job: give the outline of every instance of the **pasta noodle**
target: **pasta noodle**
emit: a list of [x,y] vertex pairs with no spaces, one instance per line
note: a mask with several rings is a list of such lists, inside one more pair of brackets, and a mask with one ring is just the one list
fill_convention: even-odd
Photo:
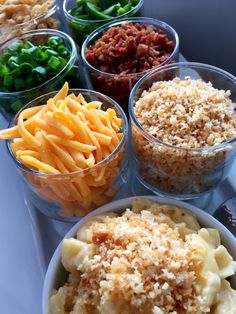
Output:
[[15,156],[21,163],[30,168],[33,172],[22,171],[24,175],[32,186],[34,191],[47,201],[55,202],[59,204],[63,210],[62,215],[83,215],[100,204],[108,202],[116,192],[116,188],[114,182],[119,172],[124,152],[124,146],[108,161],[100,165],[96,165],[109,156],[119,144],[123,136],[121,131],[122,121],[116,114],[115,109],[102,110],[103,103],[98,100],[87,102],[82,95],[68,94],[69,87],[66,82],[61,90],[52,98],[48,99],[46,104],[25,109],[19,114],[17,125],[5,130],[0,131],[0,139],[11,139],[10,146]]
[[63,239],[61,260],[65,269],[69,274],[65,284],[54,291],[50,299],[50,305],[49,314],[72,314],[76,313],[85,314],[95,313],[100,314],[142,313],[153,314],[236,314],[236,290],[233,290],[226,278],[236,273],[236,263],[227,250],[220,242],[220,236],[217,229],[201,228],[197,220],[184,209],[176,206],[160,204],[143,199],[134,199],[131,209],[126,209],[122,214],[114,213],[106,213],[88,218],[78,231],[75,238]]

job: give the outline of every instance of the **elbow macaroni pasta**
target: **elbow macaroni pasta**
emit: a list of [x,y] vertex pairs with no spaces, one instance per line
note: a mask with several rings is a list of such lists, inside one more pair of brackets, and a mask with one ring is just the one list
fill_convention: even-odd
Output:
[[[201,314],[209,313],[214,314],[236,314],[236,290],[232,289],[226,278],[236,273],[236,263],[225,248],[220,242],[219,232],[215,229],[201,228],[196,219],[184,209],[169,205],[163,205],[142,199],[137,199],[133,202],[132,211],[127,210],[121,216],[115,213],[109,213],[89,218],[78,230],[76,238],[64,239],[62,247],[62,264],[70,274],[65,285],[54,291],[50,301],[50,314],[88,314],[92,313],[103,314],[137,313],[160,314],[176,313]],[[144,221],[151,224],[156,221],[158,225],[166,225],[172,229],[176,238],[176,229],[179,236],[191,250],[192,254],[190,264],[195,262],[193,270],[194,278],[187,272],[186,290],[187,294],[192,277],[195,291],[194,295],[196,308],[190,306],[192,300],[182,300],[182,293],[177,297],[177,307],[172,306],[171,310],[166,303],[163,307],[156,304],[162,300],[160,295],[155,301],[154,292],[149,296],[151,288],[144,293],[142,299],[147,301],[136,306],[128,299],[129,291],[122,297],[118,292],[124,290],[127,284],[132,282],[132,272],[128,265],[129,273],[125,273],[126,262],[125,258],[129,253],[129,247],[135,243],[136,251],[139,239],[145,235],[140,228],[140,234],[136,233],[139,227],[135,227],[135,219],[128,225],[129,219],[136,215],[141,216],[142,220],[139,225],[144,225]],[[115,251],[115,257],[111,256],[112,246],[107,245],[109,249],[105,252],[106,260],[103,255],[99,255],[95,240],[98,233],[103,241],[106,232],[121,245],[120,239],[127,239],[129,245],[125,246],[124,254],[120,255],[119,251]],[[172,284],[175,289],[180,289],[180,284],[173,283],[173,272],[178,280],[185,274],[176,268],[181,261],[173,260],[167,263],[165,270],[161,265],[161,271],[167,274],[165,286],[161,291],[165,296],[168,290],[168,286]],[[149,259],[152,245],[147,250],[137,253],[135,260],[138,261],[139,255],[148,254],[144,258],[145,264]],[[112,298],[112,279],[117,273],[118,279],[115,279],[115,299]],[[135,282],[138,283],[138,267],[135,263]],[[98,281],[98,291],[93,291],[93,280]],[[183,311],[178,307],[185,301],[188,307]],[[142,285],[141,288],[135,290],[135,297],[142,293]],[[88,270],[91,266],[93,276],[90,279]],[[169,300],[176,291],[170,290]],[[134,232],[134,239],[132,243],[132,228],[136,228]],[[174,244],[174,251],[178,243],[175,237]],[[90,296],[89,303],[85,303],[89,294]],[[124,276],[128,276],[128,283],[126,283]],[[168,238],[169,231],[163,235]],[[150,307],[148,302],[152,302],[152,311]],[[131,258],[129,266],[134,262]],[[150,274],[147,264],[146,271]],[[99,242],[99,247],[105,244]],[[178,250],[173,255],[179,255]],[[144,272],[140,278],[145,278]],[[108,272],[102,275],[107,268]],[[166,260],[168,251],[164,256]],[[158,247],[162,244],[158,241]],[[103,278],[99,283],[99,277]],[[120,258],[121,264],[117,263]],[[111,230],[110,225],[115,228]],[[150,269],[154,271],[153,265]],[[122,220],[122,225],[118,222]],[[167,268],[172,264],[172,268]],[[154,289],[157,284],[153,284]],[[155,225],[154,230],[158,229]]]
[[68,217],[73,215],[81,216],[100,205],[110,201],[116,192],[115,180],[119,173],[124,152],[124,146],[113,156],[105,162],[98,164],[111,154],[119,144],[123,136],[121,130],[123,126],[121,118],[117,117],[115,109],[103,110],[101,101],[87,102],[81,94],[77,96],[73,94],[68,95],[69,86],[66,82],[62,89],[44,105],[25,109],[19,114],[17,125],[9,129],[0,131],[0,139],[11,139],[10,147],[16,158],[33,172],[22,170],[24,176],[36,192],[45,200],[59,204],[63,210],[62,215]]

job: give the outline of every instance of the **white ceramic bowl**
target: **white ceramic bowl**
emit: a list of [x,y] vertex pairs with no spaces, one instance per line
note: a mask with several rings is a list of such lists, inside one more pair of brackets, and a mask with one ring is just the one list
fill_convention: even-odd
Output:
[[[236,239],[226,227],[225,227],[218,221],[207,213],[200,209],[196,207],[184,202],[162,197],[152,196],[139,196],[137,197],[133,197],[127,198],[112,202],[93,211],[86,216],[73,226],[71,230],[66,234],[65,238],[75,237],[77,231],[84,223],[87,219],[93,216],[101,214],[107,212],[121,212],[132,204],[132,200],[136,198],[143,198],[163,204],[169,204],[176,205],[180,207],[185,208],[191,214],[195,215],[198,221],[202,227],[208,227],[217,229],[220,233],[221,238],[221,242],[228,250],[236,261]],[[64,284],[67,274],[63,267],[61,263],[61,243],[57,248],[50,262],[46,275],[43,290],[43,300],[42,298],[43,314],[48,313],[49,305],[49,301],[52,294],[52,290],[55,289]],[[233,287],[236,288],[236,276],[233,276],[231,282]]]

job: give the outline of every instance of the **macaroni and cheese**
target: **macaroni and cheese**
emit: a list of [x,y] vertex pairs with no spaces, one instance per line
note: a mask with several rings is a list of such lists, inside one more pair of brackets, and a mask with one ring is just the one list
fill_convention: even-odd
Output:
[[234,274],[236,270],[236,264],[224,246],[220,244],[220,236],[216,229],[201,228],[196,219],[183,209],[170,205],[163,205],[142,199],[136,199],[133,203],[132,209],[126,209],[121,215],[114,213],[108,213],[88,219],[77,232],[77,238],[64,239],[62,247],[62,262],[66,270],[70,273],[66,283],[55,292],[50,301],[50,314],[122,314],[139,314],[143,313],[152,314],[173,314],[236,313],[236,291],[232,289],[226,278]]

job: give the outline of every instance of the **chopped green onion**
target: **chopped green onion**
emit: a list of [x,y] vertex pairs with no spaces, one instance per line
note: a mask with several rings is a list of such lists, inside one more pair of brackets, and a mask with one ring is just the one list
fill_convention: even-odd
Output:
[[7,63],[10,67],[14,69],[15,68],[19,67],[18,61],[18,57],[14,56],[12,56],[8,59]]
[[8,60],[11,56],[11,54],[6,52],[6,53],[1,56],[0,57],[0,62],[3,63],[7,63]]
[[30,73],[33,68],[33,65],[29,63],[22,63],[19,67],[19,71],[22,73]]
[[61,70],[65,67],[68,62],[68,61],[61,57],[59,57],[60,63],[60,64],[58,68]]
[[34,44],[29,41],[26,41],[25,43],[25,47],[26,49],[34,47]]
[[51,56],[58,56],[58,52],[54,50],[50,49],[47,49],[46,52]]
[[14,84],[16,91],[19,91],[24,89],[24,80],[22,78],[18,78],[14,80]]
[[22,42],[16,41],[12,43],[8,46],[8,49],[7,49],[10,54],[14,54],[20,51],[23,45]]
[[16,68],[16,69],[10,72],[11,75],[13,79],[20,78],[21,77],[21,73],[19,69],[20,68]]
[[46,77],[47,76],[47,72],[45,68],[41,66],[39,66],[35,68],[32,71],[32,73],[36,78],[39,82],[43,81]]
[[27,76],[26,80],[25,78],[25,83],[26,89],[30,89],[34,87],[35,83],[35,80],[33,76]]
[[15,112],[18,112],[22,107],[23,105],[21,101],[19,100],[14,101],[11,105],[11,109]]
[[52,48],[54,48],[63,43],[63,39],[61,37],[55,36],[53,36],[49,38],[47,44],[48,42],[48,45]]
[[57,48],[57,50],[60,55],[60,56],[65,57],[69,56],[69,54],[70,54],[68,49],[63,45],[59,45]]
[[[2,86],[0,88],[0,92],[8,93],[10,91],[8,89]],[[0,104],[2,105],[1,101]]]
[[5,75],[3,81],[4,88],[5,86],[8,90],[9,89],[12,87],[13,83],[13,78],[9,75]]
[[60,62],[59,58],[55,57],[56,56],[51,56],[51,57],[48,62],[48,64],[51,68],[55,70],[56,69],[58,68],[61,62]]
[[3,76],[8,75],[9,71],[7,66],[5,65],[0,65],[0,77],[5,77]]
[[42,47],[38,47],[35,53],[35,59],[38,61],[43,62],[47,62],[47,61],[49,58],[50,57],[46,49],[45,51],[40,48]]
[[18,57],[19,63],[33,63],[33,59],[34,59],[32,54],[30,53],[29,49],[22,49],[21,54],[20,53]]
[[[4,53],[0,57],[0,93],[12,93],[31,89],[38,86],[54,77],[56,75],[63,69],[64,69],[68,62],[71,54],[68,48],[65,46],[63,38],[57,36],[49,37],[44,45],[35,45],[29,41],[25,42],[21,41],[14,41],[6,48]],[[0,105],[10,112],[11,111],[17,112],[22,107],[23,103],[17,99],[12,101],[12,99],[8,100],[6,96],[6,102],[0,100]]]

